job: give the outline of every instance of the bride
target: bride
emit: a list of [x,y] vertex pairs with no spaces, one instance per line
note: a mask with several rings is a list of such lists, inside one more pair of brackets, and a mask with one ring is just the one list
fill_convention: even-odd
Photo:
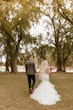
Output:
[[49,81],[49,75],[51,72],[50,73],[50,68],[49,68],[47,60],[44,60],[41,64],[40,70],[39,73],[39,78],[41,81],[41,82],[38,86],[30,96],[30,98],[36,101],[41,104],[46,105],[51,105],[56,104],[56,102],[60,101],[60,96],[57,92],[54,85]]

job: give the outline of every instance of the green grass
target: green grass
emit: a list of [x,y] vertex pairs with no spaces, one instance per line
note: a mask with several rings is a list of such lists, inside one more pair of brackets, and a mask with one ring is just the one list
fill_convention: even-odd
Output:
[[[7,73],[0,73],[0,110],[73,110],[73,74],[69,73],[63,74],[65,73],[55,73],[50,76],[50,81],[54,84],[56,89],[61,96],[61,101],[59,102],[55,105],[46,106],[39,104],[35,101],[31,100],[29,97],[28,87],[27,80],[27,76],[26,78],[25,74],[19,73],[15,74]],[[36,76],[36,83],[35,87],[37,87],[37,86],[40,82]]]

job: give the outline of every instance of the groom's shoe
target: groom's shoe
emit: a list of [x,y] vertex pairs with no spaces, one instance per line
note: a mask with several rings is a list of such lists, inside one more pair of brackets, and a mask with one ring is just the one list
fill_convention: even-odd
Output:
[[31,87],[29,90],[30,94],[34,93],[33,92],[33,89]]

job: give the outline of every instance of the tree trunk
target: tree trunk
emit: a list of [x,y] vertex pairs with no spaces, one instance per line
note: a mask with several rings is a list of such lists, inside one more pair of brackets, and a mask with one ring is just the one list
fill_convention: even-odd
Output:
[[8,57],[7,57],[5,65],[6,69],[6,71],[9,71],[9,62]]
[[57,71],[62,71],[62,67],[60,55],[59,48],[59,47],[58,45],[56,49],[57,55]]
[[[12,73],[17,73],[17,61],[19,50],[20,43],[22,39],[22,31],[18,36],[18,41],[15,46],[14,48],[15,48],[12,52],[11,47],[12,47],[11,44],[9,48],[10,60],[11,72]],[[14,41],[14,39],[12,40]],[[15,43],[16,42],[14,42],[14,43]]]
[[57,59],[57,71],[62,71],[62,68],[61,61],[58,57]]
[[63,62],[63,67],[62,65],[63,71],[64,72],[66,72],[66,65],[64,64],[66,64],[64,60]]
[[15,58],[14,56],[11,60],[11,73],[15,73],[15,75],[18,71],[17,70],[17,55]]

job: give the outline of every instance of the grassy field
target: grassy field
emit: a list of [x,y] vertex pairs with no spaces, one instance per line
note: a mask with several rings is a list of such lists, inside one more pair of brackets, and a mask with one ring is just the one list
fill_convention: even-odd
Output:
[[[61,101],[59,102],[55,105],[45,106],[37,103],[37,102],[30,99],[29,96],[27,81],[27,76],[26,78],[25,74],[21,73],[14,74],[8,73],[0,73],[0,110],[73,110],[73,74],[69,73],[63,74],[65,73],[53,73],[50,77],[50,81],[55,85],[56,89],[61,96]],[[36,76],[36,83],[35,87],[37,87],[37,86],[40,82]]]

